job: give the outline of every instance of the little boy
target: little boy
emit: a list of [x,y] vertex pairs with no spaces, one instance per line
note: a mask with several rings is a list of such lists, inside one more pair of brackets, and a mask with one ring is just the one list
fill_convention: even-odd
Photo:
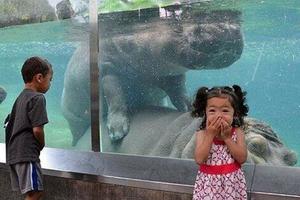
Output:
[[48,121],[46,109],[46,101],[43,94],[47,92],[49,88],[53,73],[51,64],[46,60],[39,57],[31,57],[26,60],[22,67],[21,73],[25,84],[24,90],[20,93],[13,106],[12,111],[6,124],[6,161],[10,169],[12,190],[21,191],[22,194],[25,194],[25,200],[37,200],[41,198],[43,189],[42,175],[39,157],[41,151],[45,145],[44,136],[44,131],[43,127]]

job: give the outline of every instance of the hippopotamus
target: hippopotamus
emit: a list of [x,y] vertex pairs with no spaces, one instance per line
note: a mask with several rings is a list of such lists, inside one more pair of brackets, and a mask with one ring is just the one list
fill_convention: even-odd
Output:
[[2,87],[0,85],[0,104],[4,101],[7,95],[7,94],[6,90]]
[[[243,48],[243,38],[240,26],[240,12],[228,10],[205,12],[192,12],[189,7],[189,11],[183,10],[181,15],[174,17],[162,17],[160,12],[157,16],[140,14],[134,18],[125,18],[121,13],[107,14],[99,17],[100,21],[99,57],[100,79],[100,96],[102,104],[101,110],[106,120],[106,125],[111,141],[117,141],[123,138],[130,131],[130,113],[146,105],[163,105],[166,95],[171,102],[169,105],[180,111],[187,111],[190,106],[190,101],[185,88],[185,73],[189,70],[219,69],[228,67],[240,58]],[[65,74],[64,87],[62,98],[62,106],[63,114],[69,123],[73,138],[73,146],[78,140],[90,124],[89,63],[89,45],[83,42],[76,50],[70,60]],[[124,12],[126,16],[135,16],[130,12]]]
[[[121,141],[117,143],[112,143],[106,133],[108,129],[104,129],[101,136],[102,152],[110,152],[128,154],[177,158],[190,159],[194,159],[195,137],[195,133],[201,123],[202,118],[192,118],[190,112],[180,112],[176,110],[168,108],[156,106],[147,106],[132,114],[131,119],[131,127],[128,135]],[[244,126],[242,127],[244,131],[248,152],[247,163],[280,165],[287,166],[294,166],[297,162],[297,157],[295,152],[283,144],[278,135],[269,125],[262,121],[251,117],[246,117]],[[75,148],[83,150],[89,150],[87,145],[90,141],[90,131],[88,128],[86,133],[78,142]]]

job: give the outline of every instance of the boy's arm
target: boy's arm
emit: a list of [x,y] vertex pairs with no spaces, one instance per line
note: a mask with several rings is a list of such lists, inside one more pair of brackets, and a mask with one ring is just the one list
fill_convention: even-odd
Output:
[[231,138],[227,137],[224,141],[226,144],[229,150],[231,155],[232,155],[235,160],[241,164],[243,164],[247,159],[247,149],[245,141],[245,135],[241,128],[236,128],[237,140],[235,143]]
[[44,134],[44,130],[43,126],[38,126],[40,127],[33,127],[33,132],[34,136],[38,141],[40,144],[40,150],[42,150],[43,149],[45,145]]

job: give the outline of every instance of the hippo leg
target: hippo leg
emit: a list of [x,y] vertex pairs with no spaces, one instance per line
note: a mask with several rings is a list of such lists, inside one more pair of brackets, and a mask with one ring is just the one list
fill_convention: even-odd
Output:
[[186,93],[185,82],[185,75],[178,75],[176,76],[170,76],[164,77],[160,86],[166,93],[169,97],[174,106],[176,107],[178,111],[188,111],[191,107],[191,103]]
[[104,97],[106,100],[108,107],[107,124],[110,140],[115,141],[122,139],[125,135],[126,136],[129,130],[129,123],[128,110],[126,102],[126,98],[119,79],[116,75],[114,75],[108,74],[110,75],[105,75],[102,79],[102,83],[103,87]]
[[62,94],[61,109],[65,119],[67,119],[69,126],[71,132],[73,137],[72,144],[72,146],[75,146],[80,138],[83,136],[90,125],[90,111],[89,97],[88,92],[83,88],[78,87],[77,82],[73,81],[72,84],[65,85],[65,87]]

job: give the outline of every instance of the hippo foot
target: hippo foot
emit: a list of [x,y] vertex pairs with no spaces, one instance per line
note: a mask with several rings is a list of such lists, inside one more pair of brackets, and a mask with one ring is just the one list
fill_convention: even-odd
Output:
[[111,141],[114,142],[116,142],[120,140],[126,136],[128,134],[129,130],[129,119],[127,115],[123,113],[110,113],[108,116],[107,120],[107,124],[109,136]]

